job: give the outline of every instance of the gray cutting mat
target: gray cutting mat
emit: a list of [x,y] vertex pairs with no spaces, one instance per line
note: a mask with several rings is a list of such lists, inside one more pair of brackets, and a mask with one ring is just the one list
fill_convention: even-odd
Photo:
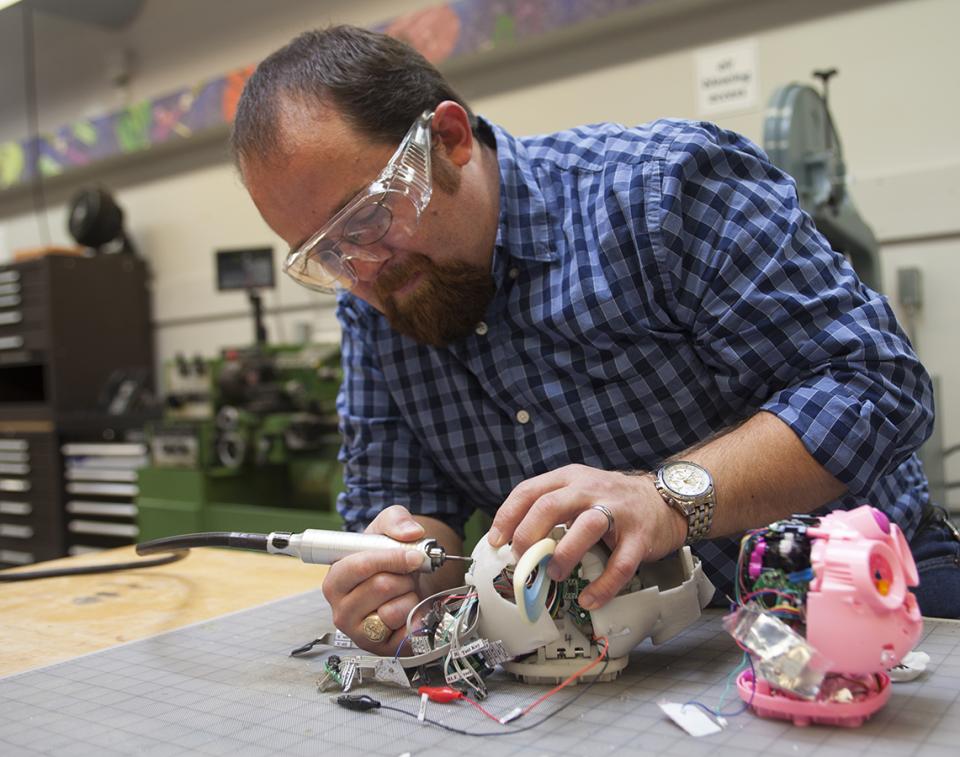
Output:
[[[801,728],[746,713],[732,719],[724,732],[701,739],[690,738],[663,716],[655,703],[664,697],[682,702],[692,698],[716,707],[730,671],[741,656],[721,627],[719,611],[711,611],[679,637],[657,648],[645,643],[635,650],[631,664],[619,681],[595,684],[579,701],[532,731],[490,739],[454,735],[391,712],[355,713],[339,707],[314,689],[321,655],[305,659],[290,658],[287,651],[317,636],[329,620],[329,610],[319,590],[225,617],[0,680],[0,755],[259,755],[278,754],[322,756],[377,755],[525,754],[536,755],[672,754],[684,757],[763,755],[956,755],[960,738],[960,622],[929,621],[920,648],[931,656],[931,667],[919,681],[895,685],[889,705],[863,727],[851,730],[819,726]],[[500,715],[539,696],[547,689],[515,683],[499,673],[492,679],[486,708]],[[427,716],[458,728],[476,731],[506,730],[461,701],[452,705],[429,704]],[[394,688],[366,683],[355,691],[370,694],[384,702],[416,712],[420,699]],[[579,692],[573,687],[563,690],[514,724],[514,728],[534,722]],[[736,710],[740,702],[734,693],[724,709]]]

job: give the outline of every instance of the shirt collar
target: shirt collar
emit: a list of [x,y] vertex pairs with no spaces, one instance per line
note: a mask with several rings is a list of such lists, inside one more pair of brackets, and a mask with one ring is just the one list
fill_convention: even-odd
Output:
[[500,210],[496,244],[514,258],[549,262],[557,260],[558,256],[553,244],[546,203],[540,185],[535,177],[526,146],[499,126],[483,121],[492,131],[495,137],[500,176]]

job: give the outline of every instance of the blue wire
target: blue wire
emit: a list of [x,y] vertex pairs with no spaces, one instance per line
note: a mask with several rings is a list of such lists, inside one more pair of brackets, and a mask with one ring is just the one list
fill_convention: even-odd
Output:
[[[712,708],[696,700],[692,700],[684,703],[684,706],[689,705],[695,705],[717,718],[728,718],[737,716],[743,713],[752,705],[757,688],[756,673],[751,656],[745,652],[744,656],[749,663],[753,679],[753,684],[749,700],[743,703],[739,709],[733,712],[726,713]],[[733,679],[743,667],[743,661],[728,675],[727,684],[721,696],[720,701],[721,705]]]
[[409,641],[411,637],[417,634],[422,634],[426,633],[426,629],[417,629],[406,636],[401,642],[397,649],[394,659],[398,659],[402,650],[404,644]]

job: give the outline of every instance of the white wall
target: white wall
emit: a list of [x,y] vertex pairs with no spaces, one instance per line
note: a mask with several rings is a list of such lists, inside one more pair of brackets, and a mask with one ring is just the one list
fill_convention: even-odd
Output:
[[[960,140],[960,59],[954,34],[960,26],[960,4],[952,0],[809,0],[803,4],[770,0],[682,1],[679,15],[653,20],[641,16],[617,31],[565,41],[525,57],[506,57],[450,66],[450,77],[478,111],[522,135],[590,121],[613,120],[634,123],[662,116],[697,117],[694,85],[695,53],[699,48],[745,37],[758,40],[760,93],[757,107],[716,120],[760,141],[765,103],[775,88],[791,80],[809,81],[812,69],[836,66],[841,72],[831,85],[831,105],[845,150],[853,198],[881,241],[885,287],[893,301],[897,267],[917,266],[924,272],[925,306],[915,323],[918,348],[929,367],[944,382],[940,419],[946,444],[960,443],[960,361],[955,333],[960,323],[960,304],[952,285],[960,276]],[[63,20],[37,17],[41,126],[49,128],[118,106],[125,98],[153,97],[259,59],[303,29],[333,21],[367,24],[434,3],[429,0],[362,0],[318,3],[307,0],[204,0],[148,0],[144,13],[123,32],[104,32]],[[212,353],[222,346],[250,341],[250,326],[244,297],[214,292],[212,250],[228,246],[274,244],[281,255],[284,248],[259,219],[227,160],[221,139],[107,168],[95,178],[113,188],[127,215],[131,232],[155,271],[154,308],[161,359],[178,349]],[[296,321],[309,321],[322,336],[336,334],[327,301],[284,281],[266,299],[267,306],[297,309],[267,322],[274,337],[291,336]],[[44,235],[25,192],[0,194],[0,262],[15,248],[38,245]],[[105,85],[104,52],[131,46],[138,61],[128,93]],[[68,183],[50,188],[48,219],[53,241],[67,243],[63,205],[74,186]],[[6,105],[0,115],[0,141],[25,135],[24,110],[4,91]],[[0,67],[6,67],[14,40],[1,22]],[[948,467],[949,479],[960,479],[960,455]],[[953,491],[951,502],[960,507],[960,490]]]

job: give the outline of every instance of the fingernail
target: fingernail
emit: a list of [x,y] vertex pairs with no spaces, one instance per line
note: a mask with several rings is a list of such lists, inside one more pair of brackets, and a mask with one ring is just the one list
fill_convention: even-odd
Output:
[[414,535],[423,532],[423,526],[415,521],[406,521],[400,525],[400,531],[404,534]]
[[424,556],[420,552],[414,551],[407,551],[405,558],[407,566],[411,569],[417,568],[423,564]]
[[587,610],[591,610],[595,608],[596,604],[594,596],[590,594],[584,594],[580,595],[578,599],[578,603],[583,609]]
[[501,546],[502,536],[499,530],[494,527],[491,527],[488,532],[487,537],[488,542],[492,547],[497,548]]
[[554,581],[560,581],[562,577],[562,571],[559,566],[551,562],[547,568],[547,574],[550,579]]

